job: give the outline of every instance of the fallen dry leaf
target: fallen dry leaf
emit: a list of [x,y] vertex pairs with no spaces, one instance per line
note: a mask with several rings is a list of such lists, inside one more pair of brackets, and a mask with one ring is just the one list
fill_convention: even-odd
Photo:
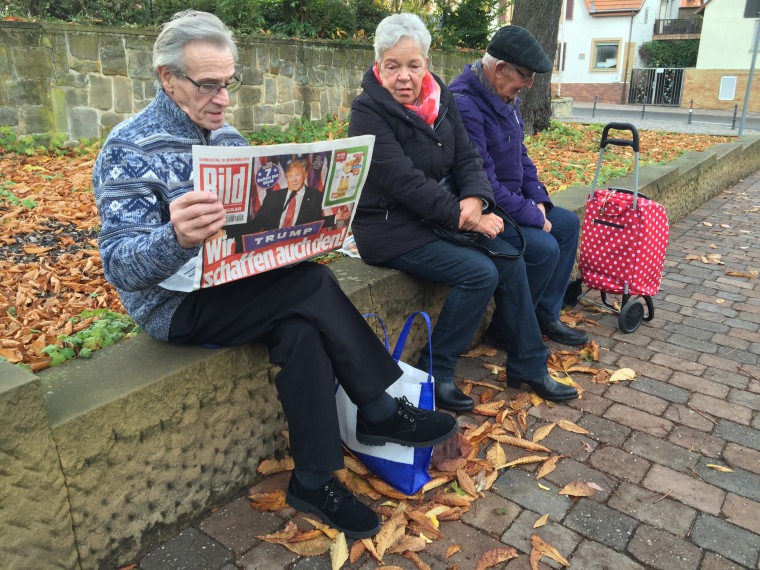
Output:
[[461,356],[471,358],[477,358],[483,356],[488,356],[490,357],[498,355],[498,350],[489,346],[485,345],[481,345]]
[[452,545],[448,547],[445,555],[445,559],[449,558],[453,555],[461,551],[461,546],[459,545]]
[[291,540],[299,535],[298,529],[293,521],[289,521],[285,528],[281,531],[264,536],[257,536],[258,539],[268,542],[282,545],[300,556],[318,556],[327,552],[332,542],[330,538],[318,531],[316,536],[307,540],[301,540],[297,539],[293,543]]
[[557,423],[560,428],[566,431],[581,434],[589,434],[588,430],[579,426],[574,423],[567,420],[559,420]]
[[550,454],[551,450],[539,444],[523,439],[519,439],[511,436],[501,435],[491,435],[491,438],[499,442],[518,447],[532,451],[542,451]]
[[460,488],[461,489],[474,498],[478,498],[479,494],[475,486],[473,479],[462,469],[458,469],[456,475],[457,473],[457,481]]
[[545,460],[539,469],[535,479],[539,479],[549,474],[555,470],[560,456],[552,456]]
[[376,551],[381,562],[386,551],[397,544],[404,535],[406,524],[406,519],[404,515],[407,503],[403,502],[398,505],[393,514],[382,526],[376,537]]
[[730,271],[726,272],[726,276],[731,276],[749,278],[754,278],[758,276],[758,271],[752,270],[748,272]]
[[529,559],[530,565],[532,570],[538,570],[538,564],[542,556],[546,556],[565,566],[570,566],[570,564],[555,548],[544,541],[543,541],[538,535],[534,534],[530,537],[532,548]]
[[251,506],[261,511],[278,511],[287,507],[286,496],[285,491],[280,489],[266,493],[259,493],[247,496],[252,501]]
[[492,416],[496,416],[499,410],[506,404],[506,400],[496,400],[485,404],[481,404],[474,407],[473,412],[481,415]]
[[636,375],[635,371],[629,368],[622,368],[613,372],[609,380],[610,383],[614,383],[622,381],[634,380]]
[[516,558],[518,554],[515,548],[509,547],[502,547],[500,548],[496,548],[486,551],[481,557],[476,566],[476,570],[484,570],[511,559]]
[[366,551],[366,547],[362,540],[356,540],[353,544],[350,551],[349,558],[349,564],[353,566]]
[[304,517],[304,521],[305,520],[314,526],[317,530],[322,532],[330,538],[334,540],[341,532],[317,520],[308,517]]
[[558,494],[571,496],[582,497],[592,496],[596,493],[596,489],[592,488],[587,484],[581,481],[576,480],[569,484],[564,486],[559,492]]
[[499,469],[505,467],[506,463],[506,455],[504,451],[499,442],[495,442],[493,446],[489,449],[486,455],[486,460],[490,462],[493,465],[494,469]]
[[525,456],[527,457],[522,457],[512,461],[506,463],[504,466],[506,468],[512,467],[518,465],[542,462],[546,460],[546,458],[541,456]]
[[418,570],[431,570],[431,567],[422,560],[416,553],[411,551],[408,551],[403,554],[403,556],[412,562]]
[[257,469],[258,472],[265,475],[269,475],[280,472],[294,470],[294,463],[292,457],[286,457],[281,460],[266,459],[260,463]]
[[458,431],[451,438],[434,447],[431,462],[434,467],[440,471],[447,472],[454,472],[465,465],[469,456],[473,453],[473,444]]
[[543,426],[535,431],[532,437],[532,442],[536,443],[542,440],[547,437],[554,427],[557,425],[555,421],[553,423]]
[[546,514],[542,516],[534,523],[533,528],[539,528],[546,525],[548,521],[549,515],[549,513],[546,513]]

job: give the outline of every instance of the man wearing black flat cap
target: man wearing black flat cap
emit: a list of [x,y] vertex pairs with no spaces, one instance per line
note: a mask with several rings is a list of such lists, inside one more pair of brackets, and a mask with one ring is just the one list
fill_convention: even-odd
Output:
[[[524,87],[531,89],[535,73],[551,72],[553,65],[536,39],[527,29],[510,24],[501,28],[491,38],[483,58],[470,65],[451,83],[450,87],[468,133],[483,158],[483,166],[492,185],[496,202],[508,212],[522,228],[526,241],[524,260],[536,317],[542,333],[552,340],[567,345],[583,345],[589,337],[583,332],[570,327],[559,320],[563,299],[576,257],[580,224],[576,214],[553,205],[544,186],[538,179],[536,167],[528,156],[524,142],[524,124],[518,107],[520,100],[517,93]],[[504,348],[509,344],[503,332],[494,329],[495,318],[483,337],[492,346]],[[501,237],[518,245],[517,236],[509,234],[508,228]]]

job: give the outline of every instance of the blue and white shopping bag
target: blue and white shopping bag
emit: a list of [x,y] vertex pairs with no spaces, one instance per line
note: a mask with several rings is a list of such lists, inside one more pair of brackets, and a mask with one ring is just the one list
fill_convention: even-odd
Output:
[[[344,443],[373,473],[398,490],[408,495],[414,494],[432,479],[428,473],[433,447],[415,448],[387,442],[381,446],[369,446],[358,442],[355,435],[357,407],[348,397],[343,388],[339,385],[336,392],[336,402],[338,410],[341,437]],[[434,410],[434,384],[431,371],[426,372],[413,367],[400,360],[409,332],[416,316],[421,315],[427,324],[428,338],[430,342],[430,317],[425,312],[415,312],[407,320],[391,355],[403,371],[403,375],[386,390],[393,397],[405,396],[413,405],[426,410]],[[371,314],[379,319],[385,334],[385,345],[388,350],[387,331],[379,316]],[[430,362],[432,367],[432,351],[428,341],[428,348],[431,352]]]

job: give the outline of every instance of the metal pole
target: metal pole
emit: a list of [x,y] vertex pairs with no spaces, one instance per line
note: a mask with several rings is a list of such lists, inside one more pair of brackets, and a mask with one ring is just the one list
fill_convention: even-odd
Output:
[[758,22],[757,28],[754,41],[753,51],[747,86],[738,135],[742,137],[750,96],[756,60],[757,56],[758,47],[760,44],[760,22]]
[[690,124],[692,124],[693,103],[693,99],[691,99],[689,110],[688,119],[687,123]]
[[592,110],[592,114],[591,117],[594,118],[595,116],[597,101],[598,97],[596,94],[594,97],[594,102]]
[[648,97],[644,96],[643,101],[641,117],[641,119],[644,119],[645,111],[647,102],[647,98]]
[[734,112],[733,117],[731,128],[732,130],[735,128],[736,124],[737,112],[738,108],[738,104],[735,104]]

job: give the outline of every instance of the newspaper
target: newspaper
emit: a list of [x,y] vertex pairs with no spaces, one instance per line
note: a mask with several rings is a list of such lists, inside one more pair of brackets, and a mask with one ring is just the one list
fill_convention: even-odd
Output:
[[193,177],[195,190],[215,192],[226,209],[226,223],[221,231],[205,240],[198,255],[174,275],[160,284],[164,288],[186,292],[218,285],[302,261],[341,248],[349,235],[349,228],[369,169],[374,141],[373,134],[356,137],[311,143],[242,147],[193,146]]

